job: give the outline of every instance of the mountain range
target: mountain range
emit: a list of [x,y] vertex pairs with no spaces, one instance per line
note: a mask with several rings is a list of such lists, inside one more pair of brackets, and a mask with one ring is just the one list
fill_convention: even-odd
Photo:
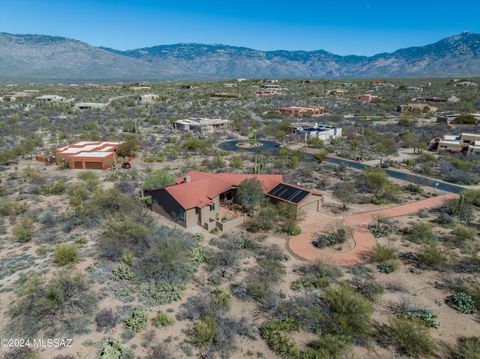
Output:
[[154,80],[195,80],[243,78],[355,78],[392,77],[427,77],[480,76],[480,34],[465,32],[425,46],[405,48],[391,53],[383,53],[372,56],[340,56],[323,50],[311,51],[263,51],[242,47],[188,43],[165,45],[123,51],[102,47],[96,47],[80,41],[63,37],[42,35],[20,35],[0,33],[0,80],[52,82],[67,81],[75,82],[90,81],[100,82]]

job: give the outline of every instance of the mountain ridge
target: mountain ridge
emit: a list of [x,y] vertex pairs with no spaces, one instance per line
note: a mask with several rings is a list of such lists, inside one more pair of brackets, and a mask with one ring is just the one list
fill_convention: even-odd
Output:
[[427,77],[480,76],[480,35],[468,32],[459,34],[448,37],[431,44],[400,49],[389,53],[380,53],[372,56],[350,55],[342,56],[323,50],[276,50],[264,51],[243,47],[220,44],[183,43],[152,46],[129,50],[120,50],[104,47],[95,47],[79,40],[58,36],[27,34],[18,35],[5,33],[0,33],[0,80],[66,81],[121,81],[144,80],[191,80],[224,79],[239,77],[252,78],[357,78],[380,77]]

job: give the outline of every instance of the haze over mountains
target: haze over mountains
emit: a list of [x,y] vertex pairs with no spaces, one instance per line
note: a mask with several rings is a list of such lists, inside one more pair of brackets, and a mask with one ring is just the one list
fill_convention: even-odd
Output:
[[401,49],[391,53],[384,53],[371,56],[340,56],[323,50],[313,51],[263,51],[225,45],[186,44],[164,45],[125,51],[92,46],[80,41],[62,37],[39,35],[17,35],[0,33],[0,79],[12,81],[43,81],[47,82],[70,81],[111,81],[225,79],[238,77],[247,78],[342,78],[401,77],[427,77],[480,76],[480,34],[464,33],[446,38],[430,45]]

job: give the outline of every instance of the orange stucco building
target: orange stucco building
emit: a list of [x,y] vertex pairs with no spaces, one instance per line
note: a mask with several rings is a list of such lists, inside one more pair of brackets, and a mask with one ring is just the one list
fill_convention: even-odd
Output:
[[118,148],[123,142],[111,142],[89,141],[83,141],[60,148],[56,150],[55,158],[57,165],[66,167],[72,169],[98,169],[105,170],[111,167],[115,160],[116,152]]

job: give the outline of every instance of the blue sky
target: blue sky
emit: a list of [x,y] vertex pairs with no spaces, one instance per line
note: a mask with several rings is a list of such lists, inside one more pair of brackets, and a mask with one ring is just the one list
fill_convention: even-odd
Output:
[[463,31],[480,32],[480,0],[474,0],[415,0],[347,0],[317,1],[295,0],[291,1],[251,0],[135,0],[0,0],[0,31],[12,33],[33,33],[71,37],[96,46],[105,46],[123,50],[127,49],[182,42],[220,43],[266,50],[282,49],[291,50],[308,50],[323,49],[342,55],[351,54],[366,55],[395,50],[403,47],[423,45]]

